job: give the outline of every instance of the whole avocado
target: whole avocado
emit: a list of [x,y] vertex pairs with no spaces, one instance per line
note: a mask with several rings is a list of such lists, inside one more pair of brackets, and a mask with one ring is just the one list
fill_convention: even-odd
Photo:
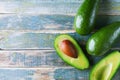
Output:
[[80,7],[81,8],[79,8],[74,20],[74,28],[76,31],[78,33],[82,35],[86,35],[86,34],[90,33],[94,26],[95,22],[95,20],[98,8],[99,2],[99,0],[84,0]]
[[114,23],[113,23],[101,29],[90,37],[88,40],[86,47],[88,53],[92,55],[99,55],[97,56],[105,54],[112,46],[117,40],[120,40],[120,22],[116,22]]

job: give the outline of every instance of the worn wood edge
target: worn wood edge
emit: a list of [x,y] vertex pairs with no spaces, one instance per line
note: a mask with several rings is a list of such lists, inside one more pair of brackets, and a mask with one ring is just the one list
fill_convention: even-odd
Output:
[[40,69],[38,68],[48,68],[63,67],[61,66],[66,67],[70,67],[64,63],[58,56],[55,52],[54,50],[29,50],[25,51],[27,50],[13,51],[15,50],[9,51],[9,50],[7,51],[0,51],[0,68],[20,68],[25,69],[23,68],[28,68],[32,69],[36,68]]
[[49,33],[53,34],[54,33],[62,33],[60,34],[65,33],[75,33],[77,31],[73,30],[0,30],[0,33],[16,33],[14,32],[21,33]]
[[[1,14],[47,14],[45,15],[49,14],[52,15],[58,14],[65,15],[75,15],[79,6],[83,1],[82,0],[72,1],[70,0],[66,1],[62,0],[61,2],[61,0],[55,1],[49,0],[43,1],[45,0],[37,1],[35,2],[34,0],[29,2],[27,1],[20,1],[22,2],[18,1],[11,1],[7,0],[9,1],[5,1],[1,2],[4,4],[2,5],[1,6],[1,12],[2,10]],[[111,0],[105,1],[101,0],[101,3],[100,3],[102,6],[100,8],[99,14],[102,15],[120,15],[120,10],[119,12],[120,8],[119,10],[119,5],[115,5],[116,3],[118,4],[119,2],[118,0],[112,1]],[[51,8],[52,5],[53,7],[56,3],[57,4],[61,3],[59,4],[64,3],[64,5],[62,5],[58,6],[63,10],[61,11],[56,12],[56,8],[54,7]],[[41,9],[36,12],[35,9],[39,7],[47,9],[47,7],[52,9],[46,10],[48,11],[44,10],[46,11],[41,11]],[[39,6],[41,5],[38,5],[38,3],[41,4],[45,4],[45,5],[49,3],[51,6],[47,6],[46,8],[44,5]],[[8,3],[13,3],[9,6],[7,5]],[[64,6],[62,9],[60,6]],[[70,6],[71,3],[73,6]],[[36,8],[33,8],[31,7],[35,7]],[[72,9],[69,11],[67,10]],[[68,4],[68,6],[65,5]],[[65,10],[63,9],[64,8],[65,8]],[[22,5],[19,5],[20,4]],[[36,6],[35,5],[36,3]]]
[[[17,15],[12,14],[8,15],[4,14],[6,15],[0,15],[0,31],[3,32],[26,32],[41,33],[73,33],[75,32],[73,24],[74,22],[74,16],[70,16],[58,15],[30,15],[22,14],[24,15],[19,15],[15,14]],[[97,18],[96,20],[95,27],[93,32],[105,26],[114,22],[120,21],[120,16],[107,16],[101,15],[103,16],[99,16],[95,17]]]
[[[61,67],[66,68],[72,68],[72,67],[64,62],[57,54],[55,50],[4,50],[0,51],[0,68],[6,68],[4,69],[14,68],[23,69],[27,68],[32,69],[37,68],[35,69],[39,68],[37,69],[42,68],[63,68]],[[89,58],[92,59],[95,61],[93,62],[95,65],[96,61],[97,61],[104,56],[105,55],[98,57],[99,58],[93,57]],[[110,51],[114,51],[113,49]]]
[[[88,80],[89,78],[89,76],[90,70],[86,69],[87,70],[79,70],[72,68],[42,68],[38,69],[0,69],[0,77],[2,80],[6,80],[10,79],[8,80],[13,80],[14,77],[14,80],[30,80],[28,79],[33,80]],[[118,70],[118,73],[114,76],[113,80],[119,80],[120,77],[119,76],[120,70]]]
[[[63,79],[70,80],[77,80],[75,79],[79,80],[83,80],[83,79],[87,80],[89,78],[88,76],[89,70],[83,70],[85,71],[78,70],[71,68],[46,68],[42,69],[44,68],[41,68],[37,69],[0,69],[0,78],[3,80],[13,80],[14,77],[14,80],[65,80]],[[7,75],[8,74],[10,75]]]
[[[1,50],[5,50],[9,49],[14,50],[19,49],[17,50],[24,49],[22,50],[26,49],[24,50],[29,49],[33,49],[31,50],[36,49],[53,49],[54,47],[54,41],[56,37],[57,36],[61,34],[63,33],[58,33],[54,34],[56,33],[40,33],[24,32],[18,32],[20,31],[11,32],[7,31],[9,32],[2,32],[1,30],[0,35],[0,46]],[[72,36],[78,41],[80,42],[78,43],[82,46],[83,46],[87,43],[86,42],[88,39],[92,34],[84,36],[80,35],[76,33],[64,33],[62,34],[68,34]],[[119,46],[120,45],[116,44],[112,47],[117,48],[119,48]]]
[[[30,16],[39,15],[37,16],[42,15],[44,15],[42,16],[46,15],[50,16],[53,15],[51,16],[56,15],[69,16],[73,16],[73,17],[77,14],[75,13],[70,14],[72,13],[63,14],[61,13],[62,14],[50,13],[43,13],[45,14],[41,13],[42,14],[38,13],[0,13],[0,17],[4,17],[14,15],[32,15]],[[120,13],[106,12],[101,12],[101,11],[96,15],[99,16],[120,16]],[[108,13],[109,13],[109,14],[108,15]]]
[[[77,14],[75,13],[66,13],[68,14],[61,13],[57,14],[59,13],[16,13],[10,12],[12,13],[0,13],[0,15],[57,15],[70,16],[75,16]],[[106,16],[120,16],[120,12],[104,12],[98,11],[100,12],[96,15],[99,16],[103,16],[101,15]]]
[[[3,52],[31,52],[29,51],[38,52],[42,52],[40,51],[45,52],[55,52],[57,51],[53,48],[49,49],[0,49],[0,53]],[[120,48],[110,48],[110,50],[120,50]]]
[[[13,70],[17,69],[18,70],[37,70],[42,69],[40,70],[44,69],[42,70],[51,69],[53,70],[58,69],[76,69],[76,68],[68,66],[64,67],[36,67],[32,68],[28,67],[21,68],[23,67],[0,67],[0,69],[7,70],[5,69]],[[86,68],[86,70],[87,70],[87,69]]]

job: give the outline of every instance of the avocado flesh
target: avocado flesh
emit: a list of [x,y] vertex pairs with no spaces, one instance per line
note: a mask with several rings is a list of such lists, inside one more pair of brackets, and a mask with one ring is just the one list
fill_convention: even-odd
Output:
[[[54,46],[57,52],[57,53],[65,62],[78,69],[84,69],[89,67],[89,62],[85,55],[84,54],[82,50],[78,44],[71,36],[64,34],[62,35],[58,35],[60,36],[56,37],[55,41]],[[76,49],[78,56],[77,58],[73,58],[68,56],[60,50],[59,46],[60,45],[58,44],[64,40],[68,40],[72,42]]]
[[120,65],[120,52],[116,51],[113,52],[106,57],[104,58],[99,62],[95,65],[90,74],[90,80],[111,80],[114,75],[119,67]]

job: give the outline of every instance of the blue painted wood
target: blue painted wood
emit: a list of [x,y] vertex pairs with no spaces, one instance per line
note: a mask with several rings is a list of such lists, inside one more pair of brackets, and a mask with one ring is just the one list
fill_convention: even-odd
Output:
[[[48,30],[56,30],[57,33],[57,30],[65,30],[70,31],[68,30],[73,30],[73,28],[74,16],[57,15],[25,15],[27,14],[19,15],[11,15],[3,14],[5,15],[1,15],[0,20],[0,30],[33,30],[31,31],[40,30],[47,30],[46,32],[50,32]],[[120,16],[111,16],[99,15],[97,18],[96,22],[95,29],[98,29],[107,25],[113,22],[120,21]]]
[[[35,69],[31,70],[27,69],[28,70],[20,69],[22,70],[17,69],[13,70],[9,69],[4,70],[0,69],[0,76],[1,80],[13,80],[13,76],[14,78],[14,80],[88,80],[88,70],[83,71],[79,71],[75,69],[66,69],[62,68],[58,69],[51,69],[53,68],[48,69],[40,68],[42,69],[33,70]],[[3,76],[5,75],[10,75],[8,76]]]
[[[54,69],[51,68],[47,69],[43,68],[43,69],[42,68],[38,69],[31,69],[33,70],[27,69],[0,69],[0,79],[3,80],[13,80],[14,77],[14,80],[88,80],[89,74],[89,70],[86,70],[82,71],[71,68],[65,68],[67,69],[62,68]],[[120,79],[119,72],[120,74],[120,69],[118,72],[112,80],[118,80]]]
[[6,68],[4,67],[9,68],[9,67],[14,68],[37,68],[42,67],[46,68],[55,67],[64,67],[69,66],[61,60],[58,56],[55,51],[51,50],[53,51],[49,50],[42,50],[36,51],[30,50],[28,51],[1,51],[0,54],[0,68],[2,67]]
[[[3,49],[52,49],[54,48],[53,44],[54,46],[54,40],[56,37],[56,36],[60,35],[59,33],[55,34],[45,33],[32,33],[16,32],[11,33],[7,32],[9,33],[5,32],[2,32],[0,43],[0,48]],[[91,35],[83,36],[78,35],[80,34],[74,33],[68,33],[75,38],[78,42],[80,45],[85,45],[86,42]],[[114,44],[113,48],[118,48],[118,49],[120,48],[118,43]]]
[[[34,14],[32,13],[37,14],[35,13],[40,14],[60,14],[71,15],[75,15],[78,8],[81,4],[84,1],[82,0],[74,0],[76,1],[70,0],[65,1],[67,0],[29,0],[31,1],[27,0],[19,0],[21,1],[17,0],[1,0],[0,3],[0,13],[21,13],[19,14],[24,13],[28,13],[32,14],[30,13]],[[100,8],[99,12],[100,14],[111,15],[119,15],[120,13],[120,3],[119,5],[120,1],[118,0],[101,0]]]
[[[53,51],[49,50],[45,51],[45,50],[34,51],[30,50],[31,51],[3,51],[5,52],[1,51],[0,54],[0,68],[10,68],[8,67],[13,68],[43,68],[41,67],[48,68],[63,67],[72,67],[66,63],[58,56],[56,51],[52,50]],[[107,55],[109,55],[110,51],[111,52],[115,50],[111,50],[104,55],[102,56],[97,57],[88,55],[85,51],[86,50],[83,50],[85,54],[88,58],[90,62],[90,64],[92,67],[97,63],[103,58]]]
[[[25,50],[23,51],[0,51],[0,68],[10,68],[8,67],[13,68],[39,68],[43,67],[46,68],[65,67],[71,67],[71,66],[67,64],[62,60],[61,59],[57,54],[57,52],[53,50],[41,50],[35,51],[37,50]],[[85,53],[90,61],[92,67],[95,64],[105,56],[106,55],[104,55],[100,57],[94,57],[89,55],[89,57],[87,53]],[[110,52],[112,51],[108,52],[108,55]]]
[[[61,69],[56,69],[55,72],[55,79],[62,80],[89,80],[89,75],[90,71],[88,70],[81,71],[79,70],[80,71],[73,69],[63,69],[59,68]],[[120,71],[119,69],[117,73],[112,80],[119,80],[120,78],[119,73],[120,75]]]
[[[7,52],[1,51],[0,52],[0,67],[2,67],[0,70],[0,80],[88,80],[89,72],[91,68],[83,71],[72,68],[61,60],[58,56],[55,51],[41,51],[43,50],[37,51],[33,51],[33,49],[53,49],[53,42],[56,36],[62,33],[62,29],[63,30],[69,31],[67,33],[73,29],[72,25],[73,25],[74,16],[76,13],[78,8],[81,4],[83,0],[4,0],[0,0],[0,13],[16,13],[14,14],[5,14],[0,15],[0,47],[1,49],[5,49],[9,50]],[[98,29],[108,24],[116,21],[120,21],[120,0],[101,0],[100,7],[96,24],[97,29]],[[90,36],[91,35],[85,36],[81,36],[76,33],[68,33],[75,38],[82,47],[83,51],[84,50],[86,41]],[[92,68],[94,64],[98,62],[98,61],[104,57],[105,56],[97,57],[89,56],[87,55],[91,63]],[[120,42],[119,42],[111,49],[114,50],[116,49],[120,50]],[[118,72],[115,76],[113,80],[119,80],[120,78],[119,73],[120,75],[120,70],[118,70]],[[28,50],[21,51],[21,49],[29,49],[32,51],[26,51]],[[55,33],[51,33],[51,31],[55,32],[59,31],[61,32]],[[17,49],[18,51],[13,50],[13,49]],[[47,31],[49,33],[43,33]],[[42,29],[44,31],[41,33]],[[7,31],[2,31],[5,30]]]
[[22,15],[11,15],[3,14],[5,15],[1,15],[0,20],[0,30],[71,30],[73,29],[72,25],[73,27],[73,21],[74,17],[72,16],[56,15],[24,15],[26,14]]

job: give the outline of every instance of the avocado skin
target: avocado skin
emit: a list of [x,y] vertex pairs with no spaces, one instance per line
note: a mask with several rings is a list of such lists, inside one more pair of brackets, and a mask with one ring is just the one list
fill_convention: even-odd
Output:
[[90,33],[94,26],[95,22],[96,14],[97,14],[98,6],[100,1],[98,0],[84,0],[80,7],[79,8],[74,20],[74,28],[76,31],[78,33],[82,35],[85,35]]
[[[58,35],[54,41],[54,47],[59,57],[65,62],[71,66],[72,66],[77,69],[82,70],[89,68],[90,64],[89,65],[89,61],[83,52],[80,46],[78,44],[76,40],[71,36],[67,34],[62,34]],[[72,65],[70,62],[72,61],[70,59],[69,62],[64,59],[66,58],[64,58],[59,54],[61,53],[57,50],[58,46],[57,48],[56,45],[57,38],[61,37],[59,36],[64,36],[64,39],[66,37],[70,37],[73,41],[74,39],[74,41],[77,45],[78,46],[79,46],[79,50],[83,53],[77,53],[82,55],[77,56],[79,57],[82,56],[80,57],[84,58],[84,62],[82,62],[86,64],[85,65],[84,67],[74,65],[74,61]],[[75,58],[70,58],[73,60]],[[77,62],[78,63],[82,65],[81,63]],[[77,57],[76,59],[78,59]],[[69,40],[69,39],[68,38],[68,40]],[[76,45],[75,44],[75,46],[76,46]]]
[[[114,58],[113,55],[115,55],[119,57],[120,57],[120,52],[118,51],[114,51],[112,52],[101,60],[96,64],[94,66],[90,72],[89,76],[89,80],[95,80],[93,79],[98,80],[102,80],[102,78],[101,79],[97,79],[93,78],[92,74],[95,72],[97,75],[97,71],[96,73],[94,69],[98,68],[100,63],[102,62],[106,62],[103,60],[106,60],[110,58]],[[118,70],[120,66],[120,62],[119,60],[118,66],[117,66],[115,71],[113,71],[112,75],[110,80],[112,80]],[[111,63],[110,61],[109,63]],[[99,76],[101,77],[103,76]],[[102,65],[102,64],[101,63],[101,65]]]
[[90,55],[94,55],[99,56],[105,54],[112,46],[115,42],[118,42],[116,41],[120,39],[120,22],[116,22],[114,23],[113,23],[101,29],[90,37],[88,40],[86,47],[87,51]]

